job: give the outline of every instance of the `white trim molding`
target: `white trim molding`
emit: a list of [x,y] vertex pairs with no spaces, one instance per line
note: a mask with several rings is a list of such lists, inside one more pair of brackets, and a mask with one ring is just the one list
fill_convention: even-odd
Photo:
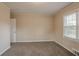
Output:
[[0,51],[0,56],[9,49],[10,49],[10,46],[8,46],[8,47],[1,52]]
[[74,53],[69,49],[67,47],[56,41],[53,42],[55,42],[64,48],[70,52],[75,55],[75,53]]

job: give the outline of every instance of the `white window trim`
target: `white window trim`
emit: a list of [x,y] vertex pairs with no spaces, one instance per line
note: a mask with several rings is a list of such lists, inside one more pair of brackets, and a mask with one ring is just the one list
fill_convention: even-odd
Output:
[[76,37],[78,37],[77,33],[78,33],[77,29],[78,31],[79,29],[78,25],[79,27],[79,22],[78,24],[79,20],[79,9],[76,9],[70,12],[65,13],[63,17],[63,37],[64,39],[68,39],[79,42],[79,39],[75,38],[77,39],[73,38],[72,38],[65,36],[64,35],[64,16],[69,15],[76,12],[77,16],[76,14],[76,25],[77,23],[76,30],[77,32],[76,33]]
[[[76,24],[77,26],[76,26],[77,31],[76,31],[76,37],[78,37],[79,34],[78,33],[79,30],[79,11],[76,12],[77,15],[76,16],[77,19],[76,19]],[[79,40],[78,38],[77,40]],[[77,35],[78,34],[78,35]]]

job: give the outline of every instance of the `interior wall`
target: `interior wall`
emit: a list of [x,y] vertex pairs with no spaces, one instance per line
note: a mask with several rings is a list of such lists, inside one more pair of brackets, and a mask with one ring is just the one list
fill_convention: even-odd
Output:
[[54,16],[55,25],[54,29],[55,27],[56,36],[56,40],[55,41],[66,48],[72,52],[73,52],[73,49],[75,49],[79,51],[79,40],[77,41],[72,40],[74,39],[63,37],[63,16],[66,14],[79,8],[79,3],[72,3],[72,4],[66,7],[60,11]]
[[10,27],[9,22],[10,24],[9,20],[10,22],[10,9],[6,6],[4,4],[0,3],[0,55],[9,48],[10,48]]
[[16,23],[16,41],[19,42],[35,42],[44,41],[48,41],[53,40],[49,38],[51,37],[53,38],[55,37],[51,35],[54,35],[52,34],[53,30],[53,18],[50,16],[41,14],[31,13],[17,13],[16,15],[15,13]]

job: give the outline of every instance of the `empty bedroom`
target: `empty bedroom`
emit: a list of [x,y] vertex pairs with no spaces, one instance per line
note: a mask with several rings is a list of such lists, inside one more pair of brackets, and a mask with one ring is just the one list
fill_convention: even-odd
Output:
[[3,56],[79,56],[79,3],[77,2],[0,2],[0,55]]

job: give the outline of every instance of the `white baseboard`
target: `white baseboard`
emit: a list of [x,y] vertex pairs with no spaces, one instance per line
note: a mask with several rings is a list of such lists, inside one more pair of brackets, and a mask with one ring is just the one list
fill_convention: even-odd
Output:
[[[53,41],[53,40],[33,40],[33,41],[17,41],[15,42],[16,43],[16,42],[49,42],[49,41]],[[14,43],[14,42],[13,42]]]
[[70,52],[75,55],[72,51],[65,46],[60,43],[56,41],[53,42],[55,42],[63,47]]
[[11,47],[9,45],[8,47],[1,52],[0,51],[0,56]]

